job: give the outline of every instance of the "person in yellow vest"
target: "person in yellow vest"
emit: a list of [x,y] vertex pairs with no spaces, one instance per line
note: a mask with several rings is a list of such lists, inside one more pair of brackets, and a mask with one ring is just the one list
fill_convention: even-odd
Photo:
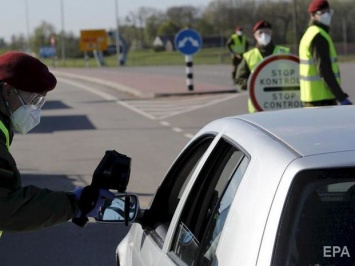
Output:
[[[102,196],[113,198],[114,194],[106,190],[96,190],[80,187],[76,187],[72,192],[56,191],[37,187],[32,185],[26,186],[21,186],[21,176],[14,159],[10,152],[10,148],[14,135],[14,131],[24,135],[40,123],[41,108],[45,102],[47,93],[55,88],[57,82],[55,77],[41,61],[25,53],[11,51],[0,56],[0,231],[15,232],[37,230],[80,217],[86,213],[88,217],[96,217],[103,202]],[[90,202],[86,202],[81,195],[84,190],[84,195],[90,197]],[[37,155],[33,154],[29,160],[35,160]]]
[[237,26],[236,29],[235,33],[231,35],[227,42],[227,47],[231,55],[232,63],[232,78],[234,85],[235,83],[235,79],[237,68],[240,63],[242,59],[243,53],[244,53],[248,50],[249,46],[249,45],[248,41],[246,37],[243,33],[243,29],[241,26]]
[[310,23],[301,40],[299,47],[300,69],[300,90],[301,100],[305,107],[325,106],[338,104],[338,102],[342,105],[348,105],[352,104],[348,98],[348,95],[341,89],[341,82],[340,71],[337,60],[337,56],[332,39],[329,34],[329,29],[333,12],[327,0],[313,0],[310,4],[308,10],[310,14]]
[[[248,90],[247,86],[249,77],[256,67],[264,58],[273,54],[286,54],[290,53],[290,49],[286,47],[279,46],[274,44],[272,38],[272,28],[271,24],[267,21],[261,20],[256,23],[253,27],[254,37],[256,41],[256,47],[250,50],[243,54],[243,58],[241,62],[238,67],[236,77],[236,83],[241,90]],[[257,111],[249,97],[248,102],[248,110],[251,114]]]

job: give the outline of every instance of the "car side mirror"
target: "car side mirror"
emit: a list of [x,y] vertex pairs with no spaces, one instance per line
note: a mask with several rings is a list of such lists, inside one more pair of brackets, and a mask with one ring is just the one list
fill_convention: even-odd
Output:
[[137,196],[133,194],[121,194],[112,199],[104,199],[104,203],[101,207],[98,216],[94,218],[97,222],[112,223],[124,223],[128,226],[128,223],[132,223],[136,218],[140,208],[139,205],[139,201]]

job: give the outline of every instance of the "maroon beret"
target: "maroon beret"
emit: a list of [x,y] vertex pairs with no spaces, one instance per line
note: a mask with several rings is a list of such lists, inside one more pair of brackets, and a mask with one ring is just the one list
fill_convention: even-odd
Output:
[[329,2],[326,0],[313,0],[310,4],[308,10],[309,13],[314,13],[321,10],[330,8]]
[[54,75],[49,71],[48,67],[39,60],[25,53],[12,51],[4,54],[0,56],[0,80],[4,81],[17,89],[24,91],[31,92],[35,92],[40,93],[49,91],[55,88],[57,81]]
[[237,26],[236,29],[236,31],[242,31],[243,29],[241,26]]
[[270,23],[266,21],[263,20],[259,21],[255,24],[255,25],[253,29],[254,34],[258,29],[262,28],[266,28],[270,29],[272,28]]

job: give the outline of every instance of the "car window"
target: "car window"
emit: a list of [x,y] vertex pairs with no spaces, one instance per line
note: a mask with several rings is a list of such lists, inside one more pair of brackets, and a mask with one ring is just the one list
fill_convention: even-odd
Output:
[[355,252],[355,169],[349,168],[347,169],[336,169],[305,171],[296,176],[289,191],[279,227],[275,244],[275,249],[273,257],[273,265],[353,265]]
[[171,168],[160,187],[157,191],[150,208],[145,213],[141,221],[143,226],[152,230],[153,235],[155,232],[154,238],[158,243],[161,248],[176,208],[180,200],[183,191],[202,157],[212,142],[215,136],[211,135],[207,135],[200,138],[193,142],[189,146],[178,158]]
[[225,221],[236,192],[249,162],[249,160],[247,157],[243,157],[240,163],[226,189],[223,194],[214,214],[205,236],[203,248],[204,252],[203,257],[204,265],[211,265],[215,258],[215,254],[220,238],[221,233],[224,226]]
[[217,145],[202,169],[189,195],[182,212],[178,225],[175,232],[170,254],[174,260],[178,259],[188,265],[211,265],[219,238],[233,198],[248,163],[248,160],[242,152],[226,141],[222,139]]

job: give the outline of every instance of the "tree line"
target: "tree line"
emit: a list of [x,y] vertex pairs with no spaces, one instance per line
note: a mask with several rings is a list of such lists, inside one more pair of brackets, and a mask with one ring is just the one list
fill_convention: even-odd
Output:
[[[291,45],[296,45],[299,41],[309,22],[309,16],[307,9],[311,0],[212,0],[204,7],[189,5],[171,7],[164,11],[148,7],[143,7],[131,12],[124,18],[120,20],[119,32],[125,39],[129,45],[130,49],[148,49],[152,47],[152,43],[156,36],[167,35],[174,35],[180,30],[187,27],[194,28],[203,36],[213,36],[228,37],[234,32],[237,25],[242,26],[249,40],[253,43],[252,28],[259,19],[268,20],[273,26],[273,37],[276,43]],[[80,33],[68,32],[60,32],[50,23],[43,21],[32,33],[28,44],[26,37],[22,34],[12,36],[10,43],[6,43],[3,38],[0,38],[0,47],[19,50],[29,47],[36,52],[42,46],[50,46],[51,36],[55,36],[58,56],[61,52],[61,46],[64,39],[67,56],[81,56],[79,51]],[[355,20],[355,8],[352,0],[331,0],[331,6],[335,12],[331,26],[331,32],[334,42],[343,43],[349,43],[354,42]],[[115,31],[114,27],[106,30]]]

